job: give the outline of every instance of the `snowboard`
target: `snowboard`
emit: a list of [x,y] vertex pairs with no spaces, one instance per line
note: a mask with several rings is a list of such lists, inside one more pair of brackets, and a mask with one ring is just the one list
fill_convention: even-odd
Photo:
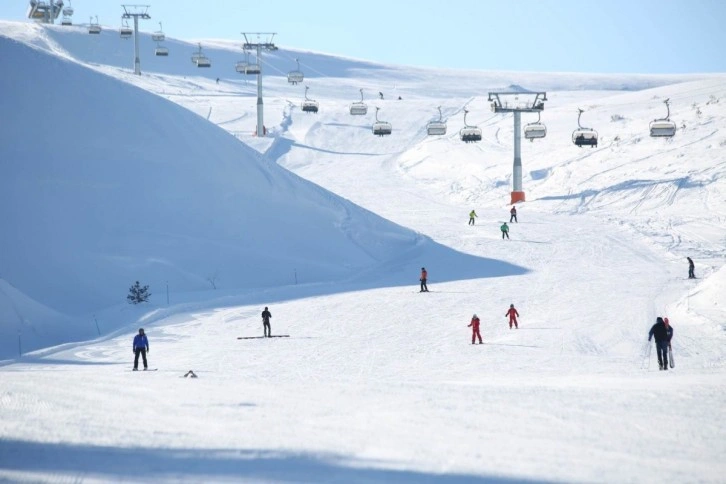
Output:
[[267,337],[263,336],[251,336],[237,337],[238,340],[247,339],[258,339],[273,338],[277,338],[290,337],[290,335],[272,335]]

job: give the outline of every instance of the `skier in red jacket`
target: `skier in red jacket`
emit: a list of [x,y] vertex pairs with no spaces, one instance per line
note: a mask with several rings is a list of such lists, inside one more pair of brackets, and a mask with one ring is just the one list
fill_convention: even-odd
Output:
[[479,328],[480,324],[480,320],[475,313],[472,318],[471,323],[467,326],[472,328],[472,344],[474,344],[477,336],[480,344],[482,344],[482,339]]
[[505,315],[509,317],[509,326],[511,330],[513,324],[516,329],[518,329],[518,324],[517,319],[516,319],[519,315],[513,304],[510,304],[510,308],[509,309]]

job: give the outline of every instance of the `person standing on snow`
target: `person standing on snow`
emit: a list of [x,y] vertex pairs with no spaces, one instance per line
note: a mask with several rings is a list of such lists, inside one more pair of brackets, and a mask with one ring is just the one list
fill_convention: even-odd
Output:
[[469,225],[475,225],[475,219],[477,216],[475,210],[472,210],[469,215]]
[[509,239],[509,235],[508,234],[509,228],[506,222],[504,222],[500,229],[502,233],[502,239],[506,238]]
[[659,370],[668,370],[668,351],[671,347],[671,340],[673,336],[673,328],[670,326],[668,318],[657,317],[656,323],[650,329],[648,340],[650,342],[654,336],[659,364]]
[[429,292],[428,288],[427,287],[427,272],[424,266],[421,268],[420,283],[420,288],[421,286],[420,292]]
[[505,315],[509,317],[509,326],[511,330],[512,328],[513,324],[515,328],[518,329],[518,324],[517,319],[516,319],[519,315],[513,304],[510,304],[510,308],[508,310]]
[[143,328],[140,328],[138,334],[134,337],[133,344],[133,352],[135,356],[134,363],[133,371],[138,371],[138,365],[139,355],[141,355],[143,362],[144,370],[148,370],[147,360],[147,356],[146,356],[149,351],[149,344]]
[[270,322],[271,314],[268,309],[268,307],[265,307],[263,313],[262,311],[261,315],[263,322],[263,327],[264,337],[271,337],[271,327]]
[[482,344],[482,339],[479,328],[480,326],[480,320],[475,313],[468,327],[472,327],[472,344],[474,344],[477,336],[480,344]]
[[687,257],[688,262],[689,266],[689,270],[688,277],[690,279],[695,279],[696,277],[694,271],[695,268],[693,260],[689,257]]
[[512,206],[511,210],[510,211],[510,219],[509,223],[512,223],[512,221],[518,223],[517,218],[517,211],[515,206]]

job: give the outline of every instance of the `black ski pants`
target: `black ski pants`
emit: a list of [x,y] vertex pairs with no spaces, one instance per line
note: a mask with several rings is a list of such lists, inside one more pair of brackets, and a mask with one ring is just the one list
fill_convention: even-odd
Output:
[[517,215],[515,214],[511,214],[509,223],[512,223],[512,221],[517,222]]
[[270,321],[268,320],[263,320],[263,328],[264,336],[267,337],[271,336],[271,328]]
[[474,225],[475,223],[475,219],[472,217],[470,217],[469,221],[469,225]]
[[142,357],[144,368],[148,368],[146,354],[146,349],[144,348],[136,348],[135,350],[134,369],[138,369],[138,365],[139,355],[143,356]]
[[505,235],[508,240],[509,238],[508,232],[504,231],[502,231],[502,239],[506,238],[505,237]]
[[689,279],[695,278],[694,269],[694,267],[693,266],[689,266],[689,273],[688,275]]
[[655,344],[656,344],[657,355],[660,368],[668,369],[668,352],[670,343],[667,341],[660,341],[656,340]]
[[427,280],[425,279],[421,279],[420,282],[420,292],[428,292],[427,284]]

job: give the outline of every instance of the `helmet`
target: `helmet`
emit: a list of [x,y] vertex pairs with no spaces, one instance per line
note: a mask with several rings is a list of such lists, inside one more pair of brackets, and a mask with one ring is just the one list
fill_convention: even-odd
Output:
[[143,334],[144,333],[144,329],[142,328],[140,328],[139,331],[140,334]]
[[477,315],[475,314],[474,313],[472,318],[474,319],[477,319]]
[[421,270],[425,270],[424,266],[423,268],[422,266]]
[[512,304],[510,304],[510,308],[514,308],[514,305]]

